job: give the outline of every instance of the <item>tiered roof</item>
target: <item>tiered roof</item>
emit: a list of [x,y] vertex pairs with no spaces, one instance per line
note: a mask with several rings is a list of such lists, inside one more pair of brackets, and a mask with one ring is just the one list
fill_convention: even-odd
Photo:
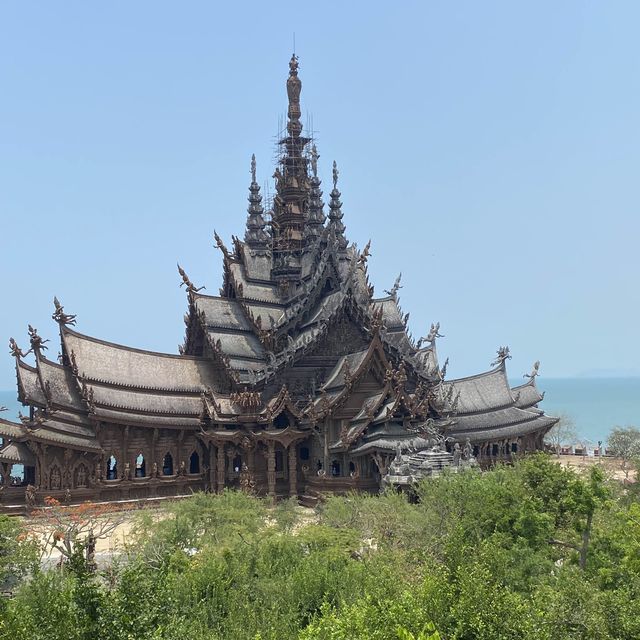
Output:
[[245,240],[234,237],[231,251],[216,233],[215,241],[223,256],[224,281],[219,297],[199,293],[179,266],[188,297],[186,340],[179,356],[136,349],[86,336],[70,328],[76,321],[57,301],[54,316],[60,327],[62,364],[51,362],[42,355],[43,342],[33,329],[31,340],[36,366],[28,365],[13,340],[19,398],[35,412],[23,425],[0,421],[0,434],[19,442],[51,442],[93,451],[100,448],[95,427],[99,422],[158,428],[216,429],[223,425],[243,423],[269,424],[284,409],[306,429],[329,417],[341,419],[345,428],[331,447],[335,450],[358,452],[395,448],[399,441],[426,442],[426,425],[474,441],[547,429],[555,422],[536,408],[542,397],[535,385],[536,368],[529,382],[513,389],[508,386],[504,358],[496,368],[476,376],[446,382],[438,361],[436,346],[439,325],[433,325],[429,335],[415,344],[407,329],[408,317],[399,306],[400,276],[385,297],[374,298],[367,271],[370,244],[361,252],[346,240],[336,163],[327,219],[317,172],[318,154],[312,139],[301,136],[298,63],[293,56],[287,86],[289,101],[287,132],[281,141],[272,210],[264,211],[253,157]]

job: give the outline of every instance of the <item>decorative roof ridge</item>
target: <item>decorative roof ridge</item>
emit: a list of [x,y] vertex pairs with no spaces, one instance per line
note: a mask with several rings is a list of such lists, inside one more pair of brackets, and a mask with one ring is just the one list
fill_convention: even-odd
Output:
[[534,377],[521,384],[510,388],[513,391],[517,391],[527,387],[532,387],[537,390],[538,390],[537,383],[536,385],[535,377]]
[[[144,385],[127,385],[110,380],[99,378],[94,378],[81,373],[76,376],[78,382],[83,381],[87,383],[100,384],[113,387],[117,389],[123,389],[133,391],[157,391],[170,393],[178,390],[174,388],[160,387],[156,387]],[[201,387],[197,387],[183,388],[179,389],[180,392],[196,393],[200,393],[204,387],[204,385]],[[210,362],[210,360],[206,358],[203,360]]]
[[[506,368],[503,362],[499,364],[499,365],[489,370],[476,374],[464,377],[453,379],[443,381],[444,384],[453,384],[465,381],[477,379],[490,376],[501,373],[506,373]],[[511,389],[509,385],[507,379],[507,385],[509,389]]]
[[94,387],[99,387],[103,389],[129,392],[134,393],[140,393],[144,395],[173,396],[181,396],[185,395],[199,397],[205,387],[197,388],[191,388],[187,390],[183,389],[170,389],[149,387],[141,388],[119,385],[114,385],[108,382],[102,380],[92,379],[86,376],[81,378],[85,383],[90,383]]
[[209,362],[208,358],[201,356],[194,356],[177,354],[173,354],[142,349],[116,343],[97,338],[71,330],[67,326],[61,330],[65,333],[87,341],[126,351],[170,359],[191,361],[205,363]]
[[37,373],[38,369],[37,366],[30,365],[19,357],[16,357],[16,362],[19,367],[27,370],[33,373]]
[[148,414],[184,417],[188,418],[196,416],[197,417],[200,413],[200,408],[195,413],[187,413],[183,411],[159,410],[160,409],[148,408],[142,409],[126,405],[106,402],[99,402],[94,400],[95,407],[102,407],[115,410],[133,413],[137,415],[143,415]]

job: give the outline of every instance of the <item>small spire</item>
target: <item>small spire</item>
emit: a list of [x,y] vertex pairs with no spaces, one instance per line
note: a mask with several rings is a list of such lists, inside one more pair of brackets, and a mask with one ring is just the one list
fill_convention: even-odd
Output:
[[269,234],[265,231],[266,223],[263,216],[264,212],[260,190],[256,177],[256,165],[255,154],[252,154],[251,163],[251,177],[248,213],[245,236],[245,240],[250,249],[263,251],[267,249],[270,239]]
[[342,204],[340,200],[341,193],[337,188],[338,177],[339,173],[337,168],[337,164],[334,160],[333,165],[333,188],[330,194],[329,215],[329,223],[328,227],[330,234],[335,235],[338,244],[338,248],[342,250],[346,249],[348,243],[344,235],[346,228],[342,222],[343,214],[341,210]]
[[306,236],[311,239],[316,239],[321,235],[326,219],[323,209],[324,205],[322,198],[322,190],[320,189],[321,181],[318,177],[317,172],[317,162],[320,156],[314,143],[310,153],[310,161],[312,172],[312,176],[310,180],[309,205],[309,211],[305,229]]

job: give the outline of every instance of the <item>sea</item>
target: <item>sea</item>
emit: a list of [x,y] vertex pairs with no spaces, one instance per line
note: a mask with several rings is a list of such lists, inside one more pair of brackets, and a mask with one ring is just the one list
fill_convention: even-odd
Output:
[[[606,442],[609,433],[613,427],[634,425],[640,428],[640,377],[614,378],[537,378],[537,384],[540,390],[545,392],[545,397],[540,406],[549,416],[566,416],[572,420],[580,442],[596,444],[600,441]],[[0,413],[0,417],[17,421],[17,412],[21,409],[26,413],[17,400],[15,390],[0,391],[0,404],[7,407],[8,411]],[[512,380],[512,386],[522,384],[522,380]]]

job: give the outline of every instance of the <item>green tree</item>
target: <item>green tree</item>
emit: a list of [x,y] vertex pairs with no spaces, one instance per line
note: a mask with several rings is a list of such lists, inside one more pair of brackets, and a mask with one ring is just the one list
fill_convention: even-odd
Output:
[[623,427],[616,426],[611,431],[608,438],[608,448],[613,455],[620,459],[622,469],[625,475],[625,479],[629,480],[629,474],[632,470],[634,466],[634,461],[640,460],[640,429],[633,426]]

